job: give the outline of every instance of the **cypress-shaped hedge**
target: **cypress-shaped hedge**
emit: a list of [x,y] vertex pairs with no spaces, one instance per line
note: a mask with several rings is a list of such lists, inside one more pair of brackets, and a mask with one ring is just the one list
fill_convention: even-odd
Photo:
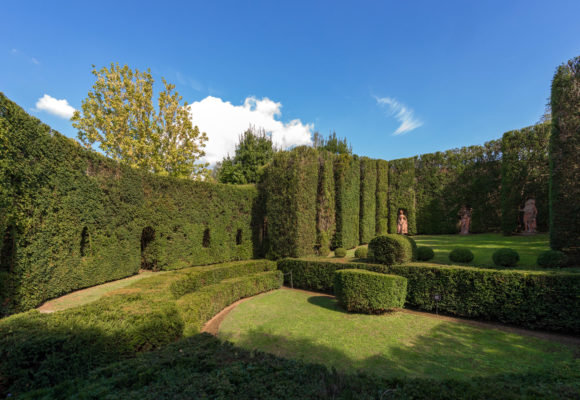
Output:
[[[580,334],[580,274],[561,272],[540,272],[481,269],[470,267],[448,266],[396,265],[391,266],[360,263],[339,263],[292,259],[278,261],[278,268],[286,274],[292,272],[292,280],[294,287],[312,290],[331,292],[333,288],[334,271],[342,269],[362,269],[402,276],[408,279],[406,304],[410,307],[427,311],[434,311],[436,306],[433,296],[438,293],[442,296],[438,306],[439,310],[457,316],[502,322],[532,329],[543,329],[576,334]],[[287,285],[291,275],[286,275]]]
[[389,213],[388,202],[388,162],[384,160],[376,160],[377,166],[376,203],[376,213],[375,236],[387,234],[388,232],[388,217]]
[[351,156],[347,154],[340,154],[335,159],[334,167],[336,198],[336,230],[332,244],[333,248],[342,247],[349,249],[357,246],[359,242],[360,179],[360,164],[357,156]]
[[333,155],[328,152],[324,151],[320,152],[319,159],[320,164],[319,168],[318,183],[316,208],[317,212],[316,223],[318,252],[322,255],[327,255],[330,251],[331,241],[335,232],[336,226],[335,190],[334,181],[334,170],[333,166],[334,162]]
[[377,166],[376,161],[366,157],[361,157],[360,162],[360,206],[359,229],[359,244],[367,244],[375,236],[376,228],[376,209],[377,187]]
[[580,171],[580,57],[577,57],[558,67],[552,82],[551,94],[552,128],[549,150],[550,168],[550,244],[553,249],[567,252],[575,262],[580,262],[580,186],[579,182]]
[[408,226],[408,234],[417,234],[416,225],[415,190],[415,158],[410,158],[400,159],[389,162],[389,174],[388,181],[389,187],[388,196],[389,218],[388,228],[390,233],[397,233],[397,221],[399,209],[403,209],[407,218]]
[[501,140],[501,150],[502,154],[501,167],[501,194],[502,232],[506,235],[512,234],[523,224],[520,211],[528,198],[534,198],[538,209],[537,222],[537,230],[542,231],[547,231],[549,218],[548,173],[549,169],[548,148],[551,126],[548,122],[517,130],[505,132]]
[[81,147],[78,143],[61,135],[25,112],[0,93],[0,206],[0,233],[3,239],[0,254],[0,269],[8,278],[0,294],[0,314],[29,309],[49,299],[74,290],[125,277],[136,273],[141,267],[167,270],[188,266],[251,258],[253,254],[252,216],[257,190],[252,186],[234,186],[162,177],[129,168]]

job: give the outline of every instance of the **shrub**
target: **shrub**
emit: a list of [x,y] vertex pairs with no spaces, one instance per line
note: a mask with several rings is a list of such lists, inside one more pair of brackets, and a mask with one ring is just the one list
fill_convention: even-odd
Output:
[[422,261],[426,261],[430,260],[434,258],[434,251],[429,247],[423,246],[421,246],[417,248],[417,260]]
[[532,329],[543,329],[576,334],[580,334],[580,274],[568,272],[532,272],[528,271],[483,269],[459,266],[437,266],[397,265],[391,266],[362,263],[344,263],[286,259],[278,262],[278,268],[287,273],[292,271],[294,287],[305,289],[331,292],[333,288],[334,272],[341,269],[363,269],[406,277],[408,281],[406,304],[410,307],[426,311],[435,311],[434,293],[442,294],[442,298],[438,305],[440,311],[463,317],[497,321]]
[[360,247],[355,250],[355,257],[361,259],[366,259],[368,255],[368,248],[364,247]]
[[492,256],[493,261],[495,265],[505,267],[512,267],[516,266],[520,258],[518,252],[510,248],[503,248],[494,252]]
[[369,244],[369,251],[372,255],[373,261],[388,265],[392,265],[398,263],[402,263],[411,261],[413,257],[413,252],[412,243],[407,236],[393,234],[388,235],[376,236]]
[[345,248],[339,247],[334,250],[335,257],[340,258],[341,258],[345,257],[347,252]]
[[474,258],[474,254],[467,248],[454,248],[449,254],[449,259],[453,262],[467,263],[471,262]]
[[537,260],[537,264],[542,267],[547,268],[559,268],[567,266],[568,259],[567,255],[561,251],[553,250],[549,250],[544,252],[543,252],[538,256]]
[[417,245],[415,240],[411,237],[406,235],[402,235],[402,237],[408,241],[411,247],[412,253],[412,261],[418,260],[417,259]]
[[407,286],[407,281],[404,277],[379,273],[358,269],[345,269],[334,272],[334,291],[340,305],[348,311],[366,313],[370,314],[379,313],[396,308],[402,308],[405,302]]

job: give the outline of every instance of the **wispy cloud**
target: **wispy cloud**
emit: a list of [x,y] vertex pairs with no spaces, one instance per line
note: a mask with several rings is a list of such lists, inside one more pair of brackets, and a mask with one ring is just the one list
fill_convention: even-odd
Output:
[[36,65],[40,65],[40,61],[34,57],[31,57],[19,50],[15,48],[14,48],[9,52],[14,56],[21,56],[28,60],[30,62]]
[[423,125],[423,122],[414,116],[414,111],[393,98],[387,97],[380,98],[375,96],[378,105],[383,108],[387,108],[389,115],[392,115],[399,121],[400,125],[394,133],[393,131],[393,135],[400,135],[411,131]]
[[71,107],[66,99],[57,99],[45,93],[36,103],[36,109],[40,111],[44,111],[62,118],[69,119],[71,118],[75,110],[72,106]]

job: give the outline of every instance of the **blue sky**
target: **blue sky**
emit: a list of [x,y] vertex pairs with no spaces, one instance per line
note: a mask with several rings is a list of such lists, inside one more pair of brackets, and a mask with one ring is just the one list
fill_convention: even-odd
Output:
[[325,135],[334,129],[340,137],[346,137],[357,154],[390,159],[475,144],[500,137],[503,132],[537,123],[548,101],[551,80],[556,66],[580,54],[580,1],[306,1],[228,1],[179,2],[163,1],[36,2],[24,1],[4,2],[0,16],[0,90],[25,109],[68,136],[77,136],[69,122],[37,104],[43,96],[66,101],[77,110],[95,80],[90,72],[93,64],[100,68],[114,62],[143,70],[149,68],[160,85],[162,76],[176,85],[179,92],[192,106],[193,119],[208,131],[215,160],[228,151],[249,122],[271,129],[286,146],[306,141],[305,136],[316,129]]

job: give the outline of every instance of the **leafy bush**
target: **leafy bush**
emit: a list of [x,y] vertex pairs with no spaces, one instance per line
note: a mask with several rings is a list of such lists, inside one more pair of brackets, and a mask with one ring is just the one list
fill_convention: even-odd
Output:
[[520,258],[518,252],[510,248],[503,248],[494,252],[492,256],[493,261],[495,265],[505,267],[512,267],[516,266]]
[[452,262],[467,263],[471,262],[474,258],[474,253],[473,255],[472,251],[467,248],[454,248],[449,254],[449,258]]
[[195,292],[186,295],[180,298],[176,303],[182,318],[185,324],[184,335],[189,336],[199,333],[204,323],[220,311],[227,306],[240,299],[278,288],[282,285],[283,277],[281,271],[268,271],[260,273],[226,280],[214,285],[207,286]]
[[452,266],[381,265],[362,263],[344,263],[287,259],[278,261],[278,268],[285,273],[292,271],[294,287],[311,290],[333,292],[334,272],[341,269],[363,269],[406,277],[408,281],[406,304],[410,307],[426,311],[435,311],[434,293],[442,294],[442,298],[438,305],[440,311],[464,317],[497,321],[533,329],[542,329],[580,334],[580,283],[580,273],[528,272],[530,271],[481,269],[472,267]]
[[388,265],[399,263],[410,262],[413,258],[413,251],[412,242],[405,235],[390,234],[388,235],[378,236],[371,240],[369,244],[369,251],[372,255],[373,261]]
[[368,255],[368,248],[364,247],[360,247],[355,250],[355,257],[361,259],[366,259]]
[[357,269],[343,269],[335,272],[334,277],[334,292],[338,300],[340,305],[348,311],[366,313],[370,314],[379,313],[396,308],[402,308],[405,302],[407,286],[407,282],[406,278],[400,276],[390,275]]
[[342,258],[346,256],[347,252],[347,250],[341,247],[334,249],[334,251],[335,257],[340,258]]
[[417,260],[422,261],[426,261],[430,260],[434,258],[434,251],[429,247],[425,246],[421,246],[417,248]]
[[568,262],[568,258],[566,254],[560,251],[554,250],[549,250],[541,253],[540,254],[537,259],[537,264],[542,267],[547,268],[558,268],[565,267]]

